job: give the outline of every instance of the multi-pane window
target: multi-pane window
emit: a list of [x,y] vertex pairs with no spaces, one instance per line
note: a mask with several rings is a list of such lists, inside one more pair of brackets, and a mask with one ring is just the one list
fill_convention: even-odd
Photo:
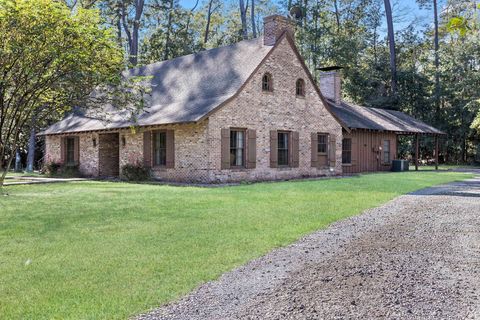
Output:
[[243,167],[245,164],[245,130],[230,130],[230,166],[235,167]]
[[262,82],[262,90],[268,92],[272,92],[273,90],[272,76],[270,73],[266,73],[263,75]]
[[289,134],[291,133],[285,132],[278,132],[278,157],[277,161],[279,166],[288,166],[289,164]]
[[69,165],[75,164],[75,138],[71,137],[67,137],[66,140],[66,164]]
[[305,81],[302,79],[298,79],[296,82],[296,95],[302,97],[306,96],[305,95]]
[[322,154],[326,154],[327,153],[328,139],[328,135],[326,134],[318,134],[318,153]]
[[166,136],[166,132],[154,132],[153,137],[153,146],[154,162],[154,166],[166,166],[166,161],[167,145],[166,140],[167,140]]
[[383,152],[384,158],[383,156],[384,163],[390,163],[391,159],[390,146],[390,140],[384,140],[383,143]]
[[352,142],[351,138],[344,138],[342,141],[342,163],[345,164],[351,164],[352,148]]

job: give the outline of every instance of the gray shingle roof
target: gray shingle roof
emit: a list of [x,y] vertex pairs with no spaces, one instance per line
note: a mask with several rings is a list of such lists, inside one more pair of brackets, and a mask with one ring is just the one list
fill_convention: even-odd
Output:
[[429,134],[445,134],[445,133],[427,124],[408,115],[403,112],[385,109],[364,107],[344,102],[339,105],[334,104],[331,100],[328,100],[332,112],[347,126],[351,129],[363,129],[389,131],[400,133],[412,133]]
[[[144,126],[162,124],[189,122],[196,122],[230,98],[238,91],[255,69],[272,49],[272,46],[264,46],[262,37],[257,39],[242,41],[233,45],[213,49],[189,55],[128,70],[123,73],[127,77],[140,76],[151,77],[148,81],[151,86],[151,91],[145,112],[139,115],[137,125]],[[41,133],[45,135],[72,132],[94,131],[108,129],[123,128],[132,125],[126,112],[115,112],[105,117],[81,115],[70,115],[61,121],[54,124]]]

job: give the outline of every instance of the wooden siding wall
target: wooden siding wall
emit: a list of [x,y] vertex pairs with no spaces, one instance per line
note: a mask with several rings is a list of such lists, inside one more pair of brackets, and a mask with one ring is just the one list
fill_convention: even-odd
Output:
[[344,131],[344,138],[352,138],[352,161],[351,165],[343,165],[343,173],[347,174],[352,173],[368,172],[383,171],[387,171],[391,170],[391,160],[389,164],[385,164],[383,158],[383,150],[380,151],[379,147],[383,147],[383,140],[390,140],[390,160],[396,159],[397,155],[397,135],[393,133],[374,131],[358,130],[354,130],[349,134]]

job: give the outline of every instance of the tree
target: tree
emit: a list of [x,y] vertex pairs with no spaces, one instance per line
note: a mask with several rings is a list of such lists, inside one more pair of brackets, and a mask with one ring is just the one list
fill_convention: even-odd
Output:
[[221,5],[218,1],[212,0],[208,0],[208,7],[207,11],[206,24],[204,36],[204,43],[206,44],[208,41],[209,40],[210,28],[212,18],[212,14],[216,12],[220,7]]
[[129,49],[129,62],[134,66],[136,66],[138,62],[139,42],[139,31],[141,23],[141,20],[144,8],[145,2],[144,0],[134,0],[133,5],[133,17],[130,18],[127,9],[126,1],[120,1],[121,15],[121,19],[123,28],[127,37],[127,41]]
[[436,121],[439,122],[440,120],[440,103],[441,97],[440,76],[440,72],[439,67],[440,63],[439,58],[439,25],[438,8],[438,4],[437,0],[417,0],[417,1],[421,7],[428,7],[433,6],[434,33],[434,55],[435,77],[435,88],[434,92],[435,102],[435,107]]
[[239,0],[239,4],[241,20],[242,30],[242,36],[244,40],[248,39],[248,35],[247,18],[247,14],[248,6],[249,5],[245,4],[244,0]]
[[29,133],[28,128],[33,119],[51,119],[67,111],[72,107],[94,99],[90,94],[94,88],[102,84],[120,84],[120,73],[123,67],[123,56],[114,40],[112,31],[101,26],[101,18],[96,11],[81,8],[77,8],[73,14],[64,3],[51,0],[0,0],[0,31],[2,42],[0,53],[0,71],[2,75],[0,82],[0,162],[6,161],[0,180],[1,188],[21,138]]
[[252,32],[253,38],[256,38],[257,36],[257,31],[255,17],[255,0],[251,0],[251,16]]
[[387,21],[387,29],[390,54],[390,60],[391,80],[391,84],[392,94],[395,96],[397,92],[397,69],[396,62],[395,41],[395,37],[393,23],[392,9],[391,8],[390,0],[384,0],[385,12],[386,17]]

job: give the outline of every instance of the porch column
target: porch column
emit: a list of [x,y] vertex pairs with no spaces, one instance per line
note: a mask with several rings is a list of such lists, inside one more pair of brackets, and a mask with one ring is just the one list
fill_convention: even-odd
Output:
[[419,135],[417,134],[415,134],[415,138],[416,142],[415,147],[415,171],[418,171],[419,157]]
[[438,170],[439,156],[439,142],[438,135],[435,135],[435,170]]

